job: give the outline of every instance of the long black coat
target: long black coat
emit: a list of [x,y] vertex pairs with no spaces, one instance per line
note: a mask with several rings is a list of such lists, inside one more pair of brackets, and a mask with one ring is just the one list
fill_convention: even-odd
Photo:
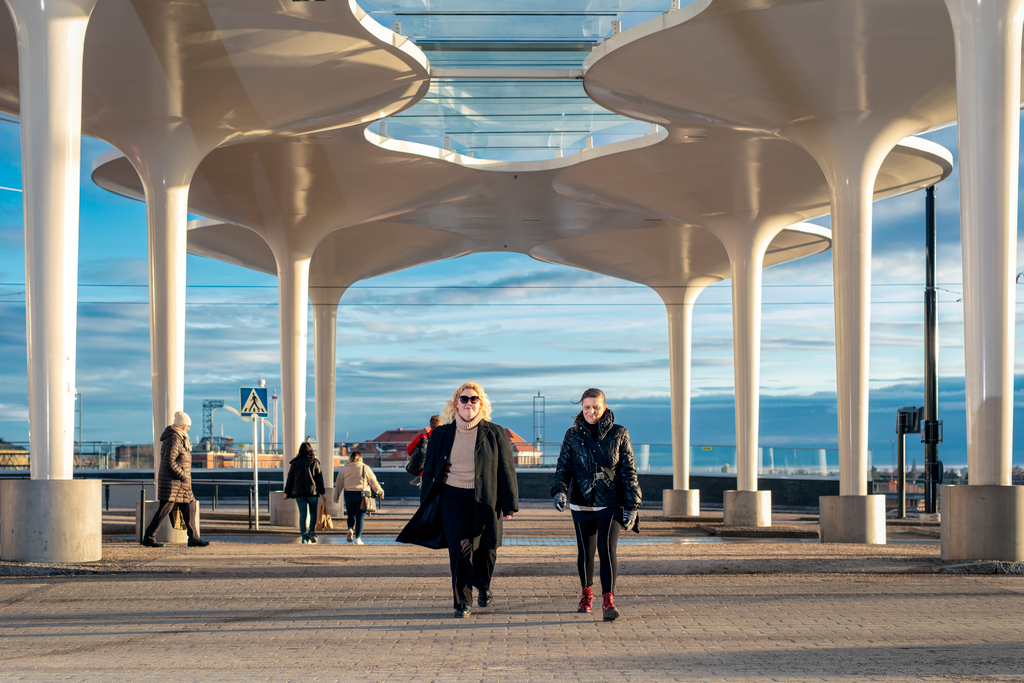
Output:
[[[518,511],[518,486],[510,442],[504,428],[491,422],[483,421],[478,424],[475,451],[474,548],[496,549],[501,546],[503,528],[501,516]],[[415,544],[434,549],[448,548],[439,511],[440,498],[447,478],[447,467],[457,427],[454,422],[436,428],[431,432],[422,477],[420,507],[396,539],[400,542]]]

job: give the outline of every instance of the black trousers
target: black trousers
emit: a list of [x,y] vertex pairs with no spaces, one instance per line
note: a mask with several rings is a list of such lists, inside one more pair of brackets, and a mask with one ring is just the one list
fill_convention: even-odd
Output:
[[597,516],[573,512],[578,550],[577,564],[582,587],[586,588],[593,584],[595,557],[595,549],[600,556],[600,579],[603,593],[614,593],[617,570],[617,544],[621,527],[617,520],[621,513],[621,509],[617,509],[616,513]]
[[167,501],[159,501],[160,504],[158,509],[147,528],[143,536],[143,540],[153,540],[158,529],[163,520],[170,515],[171,511],[177,506],[181,509],[186,526],[187,537],[190,539],[199,539],[199,533],[195,525],[197,502],[194,500],[188,503],[179,503]]
[[475,587],[482,592],[489,590],[496,561],[496,550],[483,548],[473,549],[473,522],[474,490],[457,488],[446,485],[443,491],[440,504],[442,524],[448,545],[452,578],[453,596],[455,608],[472,603],[472,588]]

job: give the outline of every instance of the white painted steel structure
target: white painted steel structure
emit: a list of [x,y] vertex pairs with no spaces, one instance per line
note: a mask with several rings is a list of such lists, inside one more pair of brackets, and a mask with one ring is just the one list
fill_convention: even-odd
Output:
[[[1024,560],[1024,526],[998,540],[971,527],[999,517],[1020,518],[1019,497],[986,494],[983,489],[1008,487],[1012,420],[1013,263],[1015,244],[1022,0],[703,0],[607,38],[582,62],[585,89],[594,100],[615,112],[670,128],[641,140],[592,149],[592,136],[579,133],[582,151],[570,158],[503,166],[353,130],[329,134],[340,152],[364,155],[346,171],[311,133],[366,123],[403,111],[425,95],[430,85],[427,57],[410,42],[372,22],[355,3],[298,3],[279,0],[187,0],[165,3],[75,0],[5,0],[14,20],[0,11],[0,107],[23,121],[28,348],[33,479],[70,479],[74,353],[78,141],[80,131],[112,142],[130,159],[148,201],[154,429],[160,429],[182,402],[185,210],[195,205],[196,180],[208,158],[223,158],[227,168],[265,158],[294,170],[325,162],[325,188],[348,188],[396,169],[435,184],[430,191],[383,198],[369,191],[357,210],[335,215],[308,210],[282,187],[259,187],[273,200],[251,221],[228,217],[230,207],[210,205],[198,213],[246,225],[268,241],[280,281],[286,448],[296,445],[303,419],[305,310],[311,258],[326,235],[375,220],[451,231],[481,250],[531,251],[540,245],[591,234],[640,229],[643,218],[659,214],[648,205],[613,211],[553,193],[573,172],[616,152],[634,152],[671,138],[742,134],[795,141],[815,159],[829,184],[834,228],[841,499],[822,513],[853,518],[844,528],[822,519],[838,541],[872,541],[873,510],[865,495],[871,201],[884,160],[903,137],[953,121],[959,105],[970,465],[974,489],[957,498],[955,514],[943,518],[943,555]],[[742,491],[756,492],[748,455],[756,445],[758,259],[782,226],[771,223],[749,233],[703,220],[726,246],[736,281],[737,397],[747,397],[737,415],[746,472],[738,482]],[[285,142],[245,143],[247,137],[300,136]],[[572,71],[571,60],[553,60],[543,67]],[[496,133],[473,129],[465,144]],[[414,124],[432,131],[429,115],[419,115]],[[441,121],[461,109],[443,103]],[[592,27],[609,36],[604,15]],[[434,67],[454,70],[468,65],[445,62]],[[674,215],[675,229],[680,230],[691,223]],[[586,41],[570,49],[585,55]]]
[[[823,212],[827,206],[826,186],[811,157],[787,141],[721,134],[680,140],[660,131],[643,139],[586,152],[574,158],[526,163],[484,162],[350,130],[302,139],[248,143],[221,149],[208,156],[198,171],[202,189],[192,194],[191,210],[250,227],[273,245],[266,226],[294,213],[281,207],[302,206],[305,223],[291,222],[290,235],[317,234],[328,225],[401,212],[389,221],[337,229],[316,246],[312,257],[340,282],[348,281],[346,262],[365,262],[362,278],[376,272],[368,265],[379,263],[385,273],[407,258],[386,236],[403,224],[408,241],[424,235],[420,255],[423,262],[470,251],[512,249],[542,258],[547,244],[565,242],[582,255],[597,251],[621,265],[605,272],[656,287],[671,311],[678,302],[686,312],[699,288],[679,287],[691,281],[703,285],[729,277],[758,281],[764,253],[722,269],[722,236],[763,235],[765,251],[788,224]],[[734,291],[745,324],[737,330],[737,376],[750,388],[737,392],[737,412],[745,417],[736,431],[756,456],[740,460],[738,471],[744,490],[756,490],[757,344],[760,288]],[[887,196],[936,182],[951,171],[950,155],[938,145],[909,139],[891,155],[877,195]],[[101,186],[140,199],[142,192],[131,166],[114,154],[97,159],[93,177]],[[804,225],[774,246],[770,264],[827,249],[829,231]],[[223,226],[224,235],[207,254],[258,269],[270,261],[234,228]],[[302,348],[282,353],[282,372],[306,366]],[[318,426],[333,412],[333,394],[317,392]],[[676,344],[689,344],[689,335],[673,329],[672,363],[678,368],[689,363],[678,359]],[[318,354],[316,377],[333,376],[334,361]],[[394,184],[419,188],[419,195],[381,191]],[[689,449],[681,445],[674,462],[686,472]],[[343,290],[334,284],[327,308],[333,312]],[[688,404],[676,395],[673,415],[688,414]],[[464,237],[437,253],[443,235]],[[684,189],[669,193],[660,184],[670,178]],[[316,305],[327,293],[310,288],[310,297]],[[688,392],[687,380],[674,383],[674,392]],[[261,178],[237,169],[264,168]],[[288,308],[282,305],[282,329],[287,328]],[[749,160],[757,157],[758,172],[749,173]],[[568,256],[547,259],[578,265]],[[213,227],[204,229],[205,239],[215,239]],[[524,230],[523,217],[559,217],[531,220]],[[664,231],[650,228],[652,221],[666,224]],[[712,232],[685,227],[704,223]],[[622,270],[629,257],[637,270]],[[656,272],[674,274],[662,282]]]
[[[1016,229],[1016,156],[1020,95],[1021,25],[1020,3],[1007,0],[951,0],[947,3],[958,27],[955,34],[946,7],[937,0],[702,0],[610,38],[585,61],[585,88],[595,100],[614,111],[664,125],[740,129],[793,140],[814,156],[830,183],[833,231],[841,497],[866,495],[867,461],[869,302],[871,239],[871,189],[884,156],[900,139],[953,121],[961,108],[962,199],[970,463],[971,483],[1009,485],[1012,385],[1013,265]],[[867,513],[861,529],[849,524],[850,541],[863,541],[877,524],[879,499],[873,507],[828,508],[841,515]]]

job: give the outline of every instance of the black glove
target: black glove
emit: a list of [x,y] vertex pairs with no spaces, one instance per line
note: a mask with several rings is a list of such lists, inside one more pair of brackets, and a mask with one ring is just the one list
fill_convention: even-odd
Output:
[[554,506],[557,511],[562,512],[564,511],[567,503],[567,495],[563,492],[558,492],[554,497]]
[[638,517],[638,512],[634,509],[624,509],[622,516],[622,523],[625,530],[629,530],[635,523]]

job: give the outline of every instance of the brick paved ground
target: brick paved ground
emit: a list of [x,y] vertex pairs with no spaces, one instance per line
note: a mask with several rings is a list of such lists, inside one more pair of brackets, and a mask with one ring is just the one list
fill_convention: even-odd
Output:
[[[572,546],[508,546],[499,551],[495,605],[464,620],[452,619],[445,554],[398,545],[314,545],[218,542],[205,549],[145,549],[127,542],[105,544],[105,561],[78,575],[0,578],[0,675],[3,681],[193,680],[214,681],[543,681],[554,680],[811,681],[1024,681],[1024,577],[941,575],[937,543],[926,537],[908,537],[913,543],[871,547],[773,541],[720,542],[695,535],[676,523],[650,521],[645,536],[662,540],[657,544],[620,546],[621,574],[616,597],[624,616],[612,624],[574,611],[578,590]],[[565,533],[568,519],[536,510],[509,525],[508,534],[525,538]],[[397,518],[378,517],[369,526],[389,533]]]

